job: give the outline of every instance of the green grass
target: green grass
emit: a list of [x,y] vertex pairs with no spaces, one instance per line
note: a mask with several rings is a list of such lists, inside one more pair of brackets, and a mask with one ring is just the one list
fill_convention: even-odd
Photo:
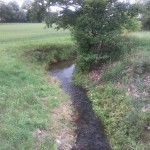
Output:
[[[9,149],[21,150],[28,149],[26,150],[35,149],[38,145],[38,149],[48,149],[53,150],[57,149],[56,144],[53,137],[53,123],[54,118],[51,115],[52,111],[63,102],[68,100],[67,96],[64,92],[60,90],[59,85],[53,81],[54,79],[49,76],[44,69],[41,64],[36,64],[36,61],[31,61],[32,59],[35,60],[34,55],[29,56],[25,55],[30,52],[30,53],[34,53],[36,49],[38,49],[41,47],[51,47],[51,44],[61,46],[71,45],[73,44],[71,40],[69,31],[58,30],[52,29],[44,29],[45,24],[0,24],[0,90],[0,139],[1,143],[0,146],[0,150],[11,150]],[[40,129],[44,135],[39,139],[35,134],[37,129]],[[48,78],[51,80],[48,83]],[[53,49],[49,50],[53,52]]]
[[14,23],[12,24],[1,24],[0,27],[0,34],[1,32],[0,41],[2,45],[3,43],[6,47],[6,44],[8,44],[7,46],[11,45],[11,44],[15,45],[16,44],[20,46],[21,45],[26,45],[33,44],[33,45],[49,43],[69,43],[71,42],[70,37],[70,33],[68,30],[64,31],[65,30],[59,30],[57,33],[57,30],[50,28],[51,29],[45,28],[45,24],[28,23],[30,24],[25,23],[25,24],[22,23],[18,24]]
[[150,92],[150,79],[149,81],[150,73],[150,32],[139,32],[135,33],[131,33],[128,35],[130,39],[133,44],[132,51],[124,56],[121,60],[107,64],[100,68],[101,72],[99,81],[95,82],[89,78],[89,74],[84,74],[84,76],[81,72],[77,72],[74,76],[74,80],[75,84],[83,86],[88,89],[88,96],[92,103],[94,111],[99,118],[105,125],[107,134],[111,145],[113,150],[149,150],[150,146],[149,142],[150,140],[149,131],[148,127],[150,126]]
[[149,43],[150,37],[150,32],[142,31],[144,32],[139,32],[131,33],[130,32],[129,37],[134,43],[137,47],[137,48],[141,48],[140,49],[142,48],[145,49],[150,50],[150,41]]

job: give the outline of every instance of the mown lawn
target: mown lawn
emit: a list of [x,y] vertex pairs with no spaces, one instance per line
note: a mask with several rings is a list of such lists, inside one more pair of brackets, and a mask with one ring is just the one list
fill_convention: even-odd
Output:
[[[37,49],[42,46],[50,47],[51,44],[61,47],[63,45],[72,44],[69,31],[58,30],[52,29],[48,29],[44,28],[45,24],[15,24],[0,24],[0,142],[0,150],[8,150],[13,149],[17,150],[30,149],[45,149],[53,150],[57,149],[56,142],[53,136],[57,136],[56,131],[57,133],[61,132],[62,125],[61,123],[59,127],[59,119],[57,124],[57,120],[53,116],[53,110],[60,106],[62,103],[67,105],[69,101],[68,96],[64,92],[60,90],[57,80],[49,76],[44,67],[40,64],[30,60],[34,59],[32,54],[29,60],[26,53],[33,52]],[[66,119],[65,126],[70,126]]]

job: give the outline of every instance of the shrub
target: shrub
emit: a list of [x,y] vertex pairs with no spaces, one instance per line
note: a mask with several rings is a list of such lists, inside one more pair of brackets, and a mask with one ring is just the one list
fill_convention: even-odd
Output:
[[138,21],[137,18],[134,18],[132,19],[122,27],[123,32],[131,32],[140,31],[142,26],[142,25],[141,21]]
[[77,61],[77,70],[80,71],[87,72],[85,71],[90,71],[96,67],[97,65],[101,65],[109,59],[109,57],[107,55],[102,57],[97,57],[97,55],[95,54],[88,54],[86,55],[82,55],[78,56]]
[[[30,59],[31,57],[31,61],[34,61],[41,63],[45,63],[51,65],[52,63],[56,63],[60,61],[64,61],[72,57],[75,57],[76,53],[76,47],[74,45],[70,44],[52,44],[48,45],[45,45],[41,46],[38,48],[34,50],[29,50],[31,51],[26,52],[26,54]],[[33,59],[34,57],[34,60]]]

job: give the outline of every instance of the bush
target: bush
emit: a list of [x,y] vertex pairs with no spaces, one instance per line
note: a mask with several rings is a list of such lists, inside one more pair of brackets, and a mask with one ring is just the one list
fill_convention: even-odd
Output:
[[86,55],[79,55],[77,59],[77,70],[80,71],[84,72],[89,71],[90,71],[99,65],[101,65],[106,62],[109,58],[108,56],[99,57],[98,58],[96,54],[90,54]]
[[[45,62],[50,65],[54,63],[56,63],[60,61],[64,61],[70,59],[68,58],[75,57],[76,55],[76,47],[74,45],[70,44],[52,44],[48,45],[45,45],[41,46],[38,48],[34,50],[29,50],[31,51],[26,52],[26,54],[30,59],[31,57],[31,61],[36,61],[36,62],[40,63],[44,63],[45,65]],[[33,59],[34,57],[34,60]]]
[[142,26],[142,25],[141,21],[138,21],[137,18],[134,18],[132,19],[122,27],[123,32],[127,33],[125,32],[131,32],[140,31],[140,30]]

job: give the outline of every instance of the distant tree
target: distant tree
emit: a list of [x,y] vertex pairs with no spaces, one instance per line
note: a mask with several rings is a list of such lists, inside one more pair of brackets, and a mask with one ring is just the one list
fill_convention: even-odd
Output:
[[24,0],[24,1],[21,7],[22,9],[27,11],[27,10],[31,9],[32,5],[32,1],[30,0]]
[[11,1],[13,2],[9,2],[7,6],[11,9],[11,22],[25,22],[26,21],[26,17],[25,12],[21,9],[16,1]]
[[59,14],[56,12],[52,12],[48,11],[45,16],[45,19],[44,20],[46,24],[47,28],[52,27],[52,24],[56,22],[55,21]]
[[7,3],[6,3],[2,1],[0,1],[0,22],[25,22],[26,20],[26,13],[19,7],[18,3],[14,1]]
[[12,1],[7,4],[9,8],[10,7],[13,11],[17,11],[16,12],[20,10],[20,8],[17,2],[16,1]]
[[144,3],[144,8],[142,14],[142,18],[143,28],[149,30],[150,30],[150,0],[146,0]]
[[26,13],[26,18],[27,22],[33,22],[32,13],[32,1],[30,0],[24,0],[24,1],[21,7]]
[[31,7],[27,10],[27,14],[28,18],[31,22],[42,22],[44,19],[46,12],[46,5],[45,1],[41,0],[35,0],[31,5]]
[[3,22],[7,22],[11,21],[12,15],[12,9],[9,7],[8,7],[6,3],[2,1],[0,1],[0,21]]

